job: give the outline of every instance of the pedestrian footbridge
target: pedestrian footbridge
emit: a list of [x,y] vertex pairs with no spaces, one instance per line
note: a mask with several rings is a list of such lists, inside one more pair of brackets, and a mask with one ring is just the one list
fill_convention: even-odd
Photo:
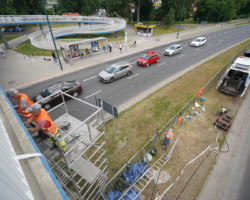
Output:
[[[76,26],[71,26],[59,28],[53,28],[53,32],[54,38],[58,38],[72,35],[81,34],[103,34],[115,32],[125,29],[126,25],[126,21],[121,18],[89,16],[65,16],[52,15],[48,16],[50,23],[76,23]],[[51,34],[50,34],[49,30],[43,30],[42,24],[47,24],[47,20],[45,15],[0,15],[0,26],[18,25],[27,24],[38,24],[41,30],[33,33],[29,37],[31,42],[33,46],[44,49],[54,49],[52,38]],[[63,42],[55,41],[58,47],[65,43]]]

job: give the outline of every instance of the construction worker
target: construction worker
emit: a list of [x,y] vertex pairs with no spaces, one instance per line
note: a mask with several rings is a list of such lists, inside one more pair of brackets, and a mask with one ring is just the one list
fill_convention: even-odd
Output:
[[169,144],[173,137],[173,134],[172,129],[168,129],[166,133],[166,135],[164,141],[164,148],[162,149],[166,150]]
[[[60,138],[60,133],[58,133],[58,126],[54,123],[45,109],[43,109],[39,103],[36,103],[31,106],[32,107],[27,108],[28,111],[32,113],[32,118],[26,121],[25,124],[26,125],[27,125],[33,122],[36,122],[36,124],[35,128],[27,128],[27,130],[31,133],[39,132],[38,133],[38,137],[44,138],[44,136],[48,136],[53,145],[51,149],[49,150],[52,150],[58,147],[57,141],[56,138]],[[67,149],[66,144],[64,140],[62,140],[61,142],[60,140],[60,145],[63,151],[66,151]]]
[[32,118],[32,114],[31,113],[27,111],[27,108],[33,105],[33,103],[27,95],[23,93],[21,93],[17,90],[15,89],[11,89],[6,92],[7,96],[9,96],[9,97],[17,99],[18,103],[17,101],[17,106],[15,108],[17,113],[21,114],[24,118],[28,119]]

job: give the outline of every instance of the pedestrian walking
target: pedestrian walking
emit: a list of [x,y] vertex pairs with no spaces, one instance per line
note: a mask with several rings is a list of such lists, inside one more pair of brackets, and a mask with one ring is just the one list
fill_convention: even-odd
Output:
[[1,47],[0,50],[0,54],[3,55],[4,58],[6,58],[5,52]]
[[167,130],[166,135],[164,141],[164,148],[162,149],[166,150],[173,137],[173,134],[172,129],[168,129],[170,130]]
[[[40,138],[39,137],[43,139],[48,137],[51,142],[54,145],[49,149],[52,150],[58,147],[58,143],[57,142],[60,137],[60,133],[58,131],[58,126],[54,123],[45,109],[41,107],[42,106],[38,103],[34,103],[31,107],[27,108],[28,111],[32,113],[32,118],[25,122],[25,125],[27,125],[33,122],[36,122],[36,126],[33,128],[27,128],[27,130],[31,133],[39,132],[37,133],[39,134],[35,137],[38,138]],[[63,139],[59,144],[64,152],[65,150],[66,152],[67,148],[66,144],[64,140]]]
[[123,47],[121,43],[120,43],[119,47],[120,51],[120,53],[122,53],[122,49]]
[[110,53],[112,52],[112,43],[110,41],[109,45]]
[[6,92],[6,95],[12,98],[14,98],[18,100],[17,105],[15,107],[16,112],[18,113],[28,120],[28,119],[32,118],[32,114],[31,113],[27,111],[27,108],[33,105],[33,103],[29,97],[25,94],[24,93],[20,93],[18,90],[14,89],[11,89]]
[[70,54],[68,54],[68,61],[71,66],[72,64],[72,56],[71,58]]
[[55,64],[56,62],[57,64],[57,58],[54,52],[52,52],[52,56]]

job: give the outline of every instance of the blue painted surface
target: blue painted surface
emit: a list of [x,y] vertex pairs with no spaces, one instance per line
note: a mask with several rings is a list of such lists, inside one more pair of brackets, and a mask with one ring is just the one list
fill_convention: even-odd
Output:
[[[3,89],[0,86],[0,91],[3,95],[10,106],[14,114],[20,125],[23,129],[25,131],[26,135],[34,148],[36,152],[37,153],[41,153],[39,149],[33,139],[29,132],[27,130],[19,116],[16,112],[12,104],[6,95]],[[51,170],[47,162],[43,156],[39,156],[40,159],[44,167],[50,176],[55,185],[60,193],[63,200],[69,200],[66,194],[62,188],[58,181]]]

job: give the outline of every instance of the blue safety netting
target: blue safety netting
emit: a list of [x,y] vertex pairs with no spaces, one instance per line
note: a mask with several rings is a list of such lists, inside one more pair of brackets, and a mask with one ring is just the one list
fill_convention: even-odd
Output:
[[[139,193],[140,192],[134,189],[130,189],[126,194],[125,196],[124,194],[123,200],[140,200],[139,197],[136,197]],[[117,200],[122,196],[122,192],[121,192],[117,190],[110,190],[106,196],[107,200]]]
[[123,200],[140,200],[139,197],[135,197],[138,195],[136,194],[140,194],[138,193],[140,192],[134,189],[130,189],[132,190],[129,190],[125,196],[124,195]]
[[144,162],[136,162],[136,163],[132,165],[130,169],[126,172],[125,172],[121,175],[128,181],[129,185],[133,184],[136,180],[138,178],[148,169],[147,164]]
[[[148,168],[147,165],[147,163],[143,162],[136,162],[129,169],[120,176],[119,182],[122,180],[120,179],[125,179],[123,182],[125,181],[127,185],[126,187],[115,187],[121,189],[122,188],[124,189],[135,182]],[[122,191],[116,190],[118,189],[113,189],[108,192],[106,196],[107,200],[118,200],[122,195]],[[125,200],[132,200],[130,199],[136,200],[140,200],[139,197],[136,197],[137,194],[139,194],[139,191],[132,189],[130,189],[123,198]],[[119,185],[118,183],[115,184]],[[122,185],[125,184],[124,182]]]
[[110,190],[107,194],[106,196],[107,200],[117,200],[122,196],[122,192],[121,192],[117,190]]

